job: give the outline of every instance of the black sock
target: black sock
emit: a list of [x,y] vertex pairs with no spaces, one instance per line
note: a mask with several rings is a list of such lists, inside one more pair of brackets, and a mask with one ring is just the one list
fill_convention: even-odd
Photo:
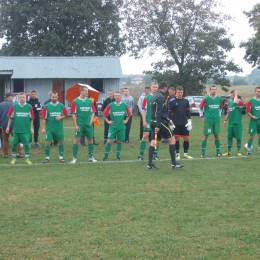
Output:
[[175,144],[173,145],[169,145],[169,151],[171,156],[172,164],[172,165],[176,165],[175,154]]
[[188,153],[189,145],[189,141],[184,141],[183,145],[184,151],[184,153]]
[[153,162],[152,161],[155,148],[152,146],[150,146],[149,149],[149,154],[148,165],[152,165]]
[[176,141],[175,145],[176,149],[176,153],[179,153],[179,141]]

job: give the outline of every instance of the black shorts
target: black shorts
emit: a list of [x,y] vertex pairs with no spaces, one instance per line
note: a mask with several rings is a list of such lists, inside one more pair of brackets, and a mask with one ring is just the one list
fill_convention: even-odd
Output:
[[[167,123],[161,123],[161,125],[160,129],[158,133],[158,139],[161,140],[162,138],[167,139],[171,138],[173,135],[173,134],[169,127]],[[155,134],[154,130],[155,128],[151,123],[151,140],[154,140],[155,138]]]
[[174,136],[179,136],[183,137],[185,136],[189,136],[189,132],[185,126],[186,125],[176,125],[175,129],[174,130]]

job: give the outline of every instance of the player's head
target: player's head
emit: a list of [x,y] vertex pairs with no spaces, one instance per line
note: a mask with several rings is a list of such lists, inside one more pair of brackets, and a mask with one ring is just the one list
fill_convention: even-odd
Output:
[[174,87],[170,87],[168,90],[169,96],[172,96],[170,97],[175,96],[175,88]]
[[115,99],[115,100],[117,103],[121,102],[121,93],[118,91],[116,91],[114,95]]
[[37,95],[37,92],[34,88],[31,92],[31,99],[35,99]]
[[150,87],[148,86],[146,86],[144,91],[146,92],[144,92],[146,96],[147,95],[150,93]]
[[84,99],[84,98],[88,97],[88,90],[87,86],[80,86],[80,97]]
[[183,88],[180,86],[179,85],[176,89],[176,96],[179,100],[180,99],[183,97]]
[[51,94],[51,102],[55,104],[56,102],[57,104],[58,98],[58,93],[56,91],[52,91]]
[[235,96],[238,95],[238,91],[236,90],[232,90],[230,93],[231,100],[232,98],[234,101]]
[[113,99],[114,95],[113,91],[111,90],[109,90],[108,93],[109,98],[112,99]]
[[260,96],[260,86],[257,86],[255,89],[255,94],[256,98],[258,98],[259,100]]
[[20,104],[24,104],[26,101],[26,94],[24,92],[20,92],[19,94],[18,92],[18,99]]
[[124,96],[128,96],[129,94],[129,89],[128,88],[124,88],[123,92]]
[[152,82],[152,84],[150,86],[151,93],[154,94],[158,89],[158,83],[156,82]]
[[168,85],[166,81],[161,81],[159,84],[158,89],[162,91],[164,93],[166,93],[168,88]]
[[213,85],[211,86],[210,87],[210,94],[211,96],[215,96],[217,91],[217,87]]

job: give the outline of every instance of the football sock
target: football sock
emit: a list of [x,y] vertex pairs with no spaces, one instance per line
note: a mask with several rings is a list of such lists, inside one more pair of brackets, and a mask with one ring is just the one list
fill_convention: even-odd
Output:
[[248,142],[248,148],[251,148],[253,140],[249,139]]
[[232,145],[233,143],[233,139],[232,138],[228,138],[228,150],[226,151],[230,152],[231,150]]
[[260,148],[260,137],[258,140],[258,145]]
[[218,153],[216,154],[220,153],[220,141],[219,140],[215,140],[216,153]]
[[111,149],[111,144],[109,143],[107,143],[105,147],[105,150],[104,157],[107,158]]
[[73,144],[73,156],[76,160],[77,158],[78,151],[79,145],[78,144]]
[[160,142],[158,141],[156,149],[154,151],[154,155],[157,156],[159,148],[160,148]]
[[241,143],[242,143],[241,139],[237,139],[237,151],[240,152],[241,148]]
[[175,145],[176,149],[176,153],[179,153],[179,148],[180,144],[179,146],[179,141],[176,141]]
[[94,148],[94,144],[92,143],[88,143],[89,159],[90,158],[94,157],[93,156]]
[[146,147],[146,141],[141,141],[140,144],[140,155],[143,155],[144,152]]
[[29,159],[30,149],[29,143],[25,145],[24,146],[25,155],[28,156]]
[[205,154],[207,145],[207,140],[202,140],[202,146],[201,153],[204,154]]
[[[11,151],[12,149],[12,155],[15,154],[16,155],[16,146],[18,145],[14,144],[13,143],[12,147]],[[15,156],[15,157],[16,157],[17,156]]]
[[150,146],[149,149],[149,154],[148,165],[151,165],[152,163],[153,156],[155,148],[152,146]]
[[120,156],[120,155],[122,148],[122,143],[117,143],[116,150],[116,158],[119,158]]
[[169,145],[169,150],[171,157],[172,165],[176,165],[175,155],[176,147],[175,149],[175,144],[173,145]]
[[63,158],[64,152],[64,145],[59,145],[58,148],[59,152],[59,156]]
[[184,141],[183,143],[184,153],[188,154],[186,153],[188,153],[189,145],[189,141]]
[[46,146],[46,144],[44,149],[45,153],[45,156],[48,157],[50,156],[50,146]]

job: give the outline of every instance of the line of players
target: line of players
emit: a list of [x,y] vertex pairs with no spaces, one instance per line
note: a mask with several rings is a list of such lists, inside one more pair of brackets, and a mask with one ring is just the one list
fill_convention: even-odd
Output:
[[[165,96],[168,89],[167,83],[163,81],[159,83],[153,82],[150,87],[151,92],[145,96],[142,104],[143,135],[140,144],[140,153],[137,160],[143,160],[143,156],[146,146],[147,139],[151,134],[151,142],[148,152],[149,156],[147,169],[157,169],[152,160],[158,158],[155,149],[155,136],[158,135],[159,139],[164,138],[168,140],[172,169],[182,168],[185,167],[175,161],[180,158],[180,148],[179,141],[181,137],[183,138],[184,158],[193,159],[188,153],[189,145],[189,132],[192,128],[189,103],[187,99],[183,98],[183,87],[176,87],[176,94],[172,95],[166,101]],[[80,88],[80,95],[72,102],[71,111],[75,132],[73,148],[73,158],[71,163],[76,163],[80,139],[84,132],[88,141],[89,162],[96,162],[93,156],[94,149],[93,140],[93,122],[95,109],[93,101],[88,98],[88,88],[84,86]],[[13,105],[8,112],[8,125],[5,133],[9,133],[10,126],[13,120],[15,122],[13,131],[12,158],[11,164],[16,164],[16,147],[18,143],[23,143],[25,151],[25,163],[32,164],[29,159],[30,149],[29,143],[33,129],[32,120],[34,116],[32,108],[26,101],[26,97],[25,93],[18,93],[19,102]],[[46,105],[41,114],[42,122],[42,133],[45,134],[46,141],[45,146],[45,158],[44,163],[49,163],[50,159],[50,145],[52,140],[58,140],[59,150],[59,159],[61,163],[65,163],[63,142],[64,138],[63,120],[67,115],[67,111],[63,104],[58,101],[58,93],[53,91],[51,94],[51,102]],[[108,131],[108,140],[106,144],[103,161],[107,161],[113,140],[117,139],[116,150],[116,160],[120,161],[120,155],[122,147],[122,140],[125,140],[125,126],[131,116],[131,111],[125,102],[122,102],[120,92],[115,92],[115,102],[109,103],[103,112],[104,119],[109,126]],[[204,136],[202,142],[202,150],[201,157],[205,158],[207,142],[209,135],[213,134],[215,139],[216,155],[221,156],[219,139],[220,125],[221,98],[216,93],[218,89],[214,86],[210,86],[210,95],[205,97],[200,105],[200,115],[204,124]],[[233,138],[237,139],[237,155],[241,157],[242,121],[242,109],[243,103],[238,97],[238,91],[232,91],[231,96],[232,100],[229,105],[229,112],[224,121],[225,126],[228,120],[227,134],[228,140],[228,151],[223,156],[231,155],[231,150]],[[250,118],[249,131],[248,150],[247,155],[251,155],[252,141],[256,133],[259,135],[258,143],[260,147],[260,87],[255,87],[255,95],[247,104],[246,110]],[[173,88],[170,88],[169,93],[174,93]]]

